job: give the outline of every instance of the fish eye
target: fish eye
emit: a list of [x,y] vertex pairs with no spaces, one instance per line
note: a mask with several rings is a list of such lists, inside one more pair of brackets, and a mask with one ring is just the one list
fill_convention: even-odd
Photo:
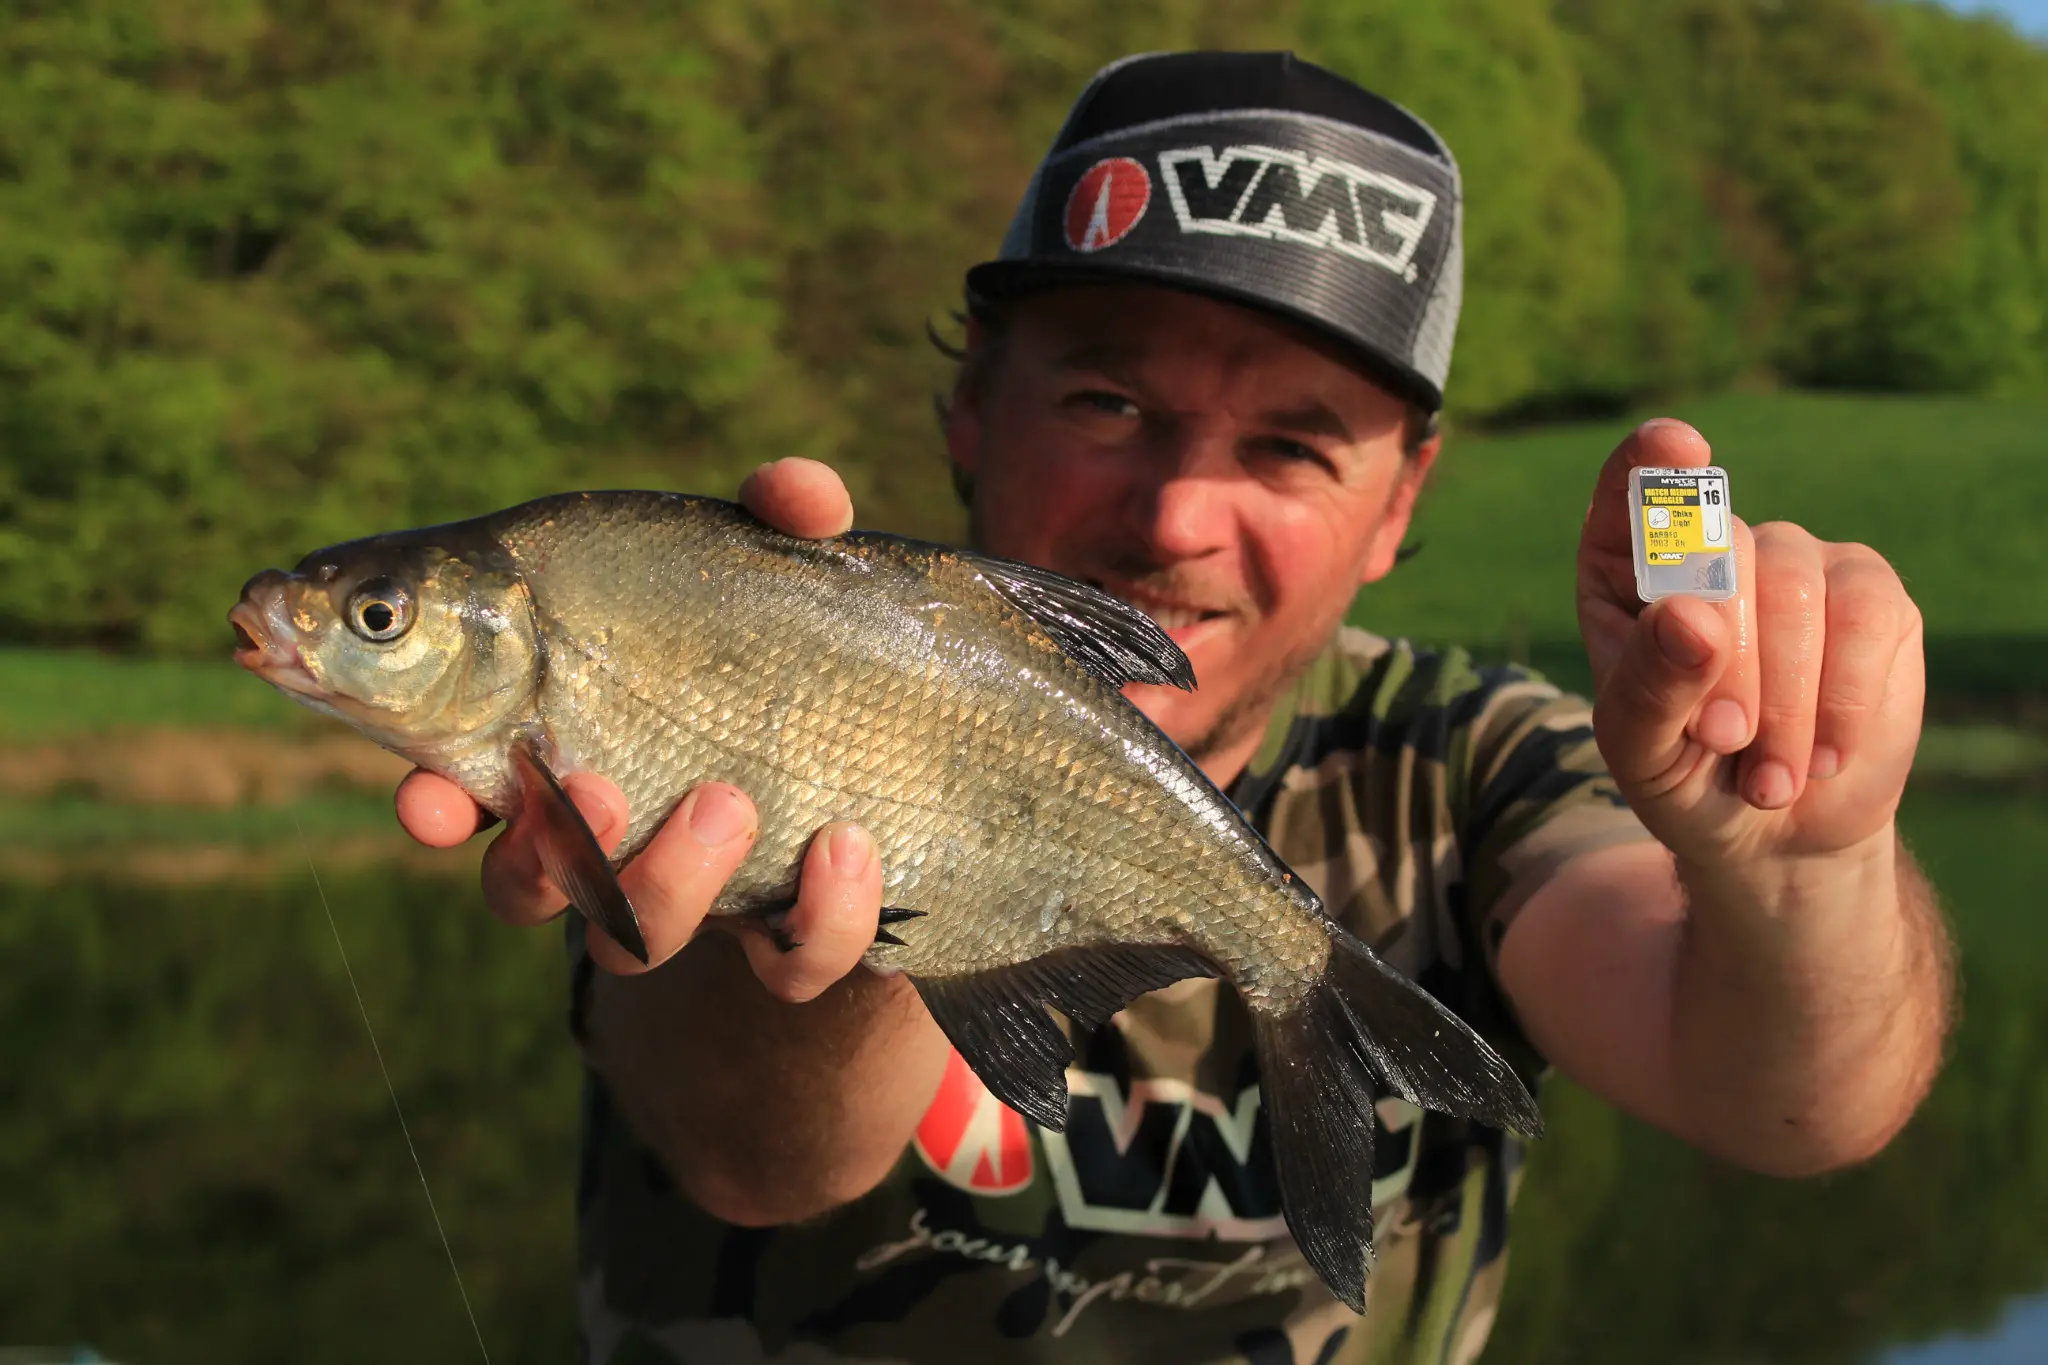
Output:
[[345,615],[351,629],[361,638],[374,643],[390,642],[405,634],[413,622],[412,597],[405,587],[389,578],[381,577],[363,582],[350,596]]

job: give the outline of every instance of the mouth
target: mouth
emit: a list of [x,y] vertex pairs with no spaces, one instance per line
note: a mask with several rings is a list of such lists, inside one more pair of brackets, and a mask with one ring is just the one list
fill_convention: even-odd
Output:
[[236,646],[233,656],[234,662],[280,689],[315,696],[322,694],[319,685],[307,669],[287,623],[282,620],[286,606],[278,584],[252,583],[242,600],[228,613],[228,620],[235,633]]
[[1090,579],[1090,584],[1144,613],[1178,642],[1183,642],[1183,637],[1204,624],[1228,618],[1232,613],[1153,594],[1131,586]]

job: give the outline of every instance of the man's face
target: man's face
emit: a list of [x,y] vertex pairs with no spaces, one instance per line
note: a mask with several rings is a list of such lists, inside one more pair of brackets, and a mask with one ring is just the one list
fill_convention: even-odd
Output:
[[1409,456],[1402,451],[1406,404],[1362,376],[1304,331],[1253,310],[1155,286],[1064,288],[1012,304],[1000,338],[970,329],[970,380],[956,393],[947,435],[951,458],[973,476],[972,523],[979,547],[1088,581],[1143,609],[1168,630],[1194,664],[1198,691],[1134,685],[1127,694],[1169,735],[1224,781],[1254,752],[1273,700],[1329,639],[1358,588],[1390,570],[1437,443]]

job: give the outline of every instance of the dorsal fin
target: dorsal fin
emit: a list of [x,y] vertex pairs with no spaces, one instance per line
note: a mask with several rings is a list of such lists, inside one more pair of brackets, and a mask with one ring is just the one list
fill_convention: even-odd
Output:
[[1195,690],[1195,678],[1190,661],[1163,629],[1141,611],[1093,587],[1057,573],[1015,561],[960,550],[960,558],[971,564],[999,595],[1038,624],[1065,653],[1114,688],[1131,682],[1169,684],[1186,691]]

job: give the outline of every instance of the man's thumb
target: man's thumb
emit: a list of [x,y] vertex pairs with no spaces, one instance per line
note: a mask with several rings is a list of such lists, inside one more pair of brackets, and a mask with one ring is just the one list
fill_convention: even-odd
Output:
[[1626,787],[1656,786],[1685,753],[1691,719],[1721,675],[1730,646],[1725,623],[1709,604],[1677,595],[1652,604],[1638,616],[1617,661],[1600,685],[1594,713],[1595,738],[1612,774]]

